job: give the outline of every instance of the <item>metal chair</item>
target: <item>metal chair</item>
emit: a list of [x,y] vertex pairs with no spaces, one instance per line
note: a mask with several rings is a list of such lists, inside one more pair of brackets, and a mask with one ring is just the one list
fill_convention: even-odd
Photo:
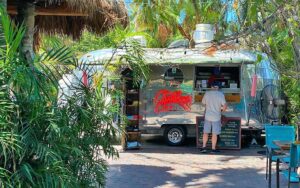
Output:
[[[290,188],[290,183],[293,182],[299,182],[299,178],[300,178],[296,171],[296,170],[299,166],[300,162],[300,146],[293,143],[292,142],[290,149],[289,162],[287,163],[288,167],[288,170],[283,170],[282,173],[288,180],[288,188]],[[286,163],[286,161],[279,158],[279,161],[283,163]],[[292,170],[293,168],[293,172]]]
[[[280,148],[273,143],[274,140],[289,141],[294,142],[295,140],[295,128],[292,126],[285,126],[269,125],[265,125],[265,130],[266,138],[265,136],[266,144],[266,159],[267,157],[266,164],[266,177],[269,181],[268,184],[270,188],[271,186],[271,180],[272,166],[272,162],[274,162],[280,157],[280,153],[279,155],[275,153],[276,149],[278,151]],[[288,160],[288,158],[284,158],[284,160]]]

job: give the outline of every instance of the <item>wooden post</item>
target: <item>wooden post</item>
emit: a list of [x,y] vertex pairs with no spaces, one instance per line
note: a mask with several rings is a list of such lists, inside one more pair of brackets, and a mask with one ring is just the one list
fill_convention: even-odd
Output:
[[[65,6],[59,6],[55,7],[44,7],[46,8],[39,7],[35,7],[35,12],[33,13],[37,16],[82,16],[87,17],[88,15],[87,13],[83,13],[79,11],[73,10]],[[19,13],[16,6],[12,5],[9,5],[7,8],[7,12],[10,14],[15,15],[19,14]],[[1,0],[0,1],[1,4]],[[3,1],[5,0],[2,0]]]
[[125,151],[127,148],[126,149],[127,145],[127,136],[126,131],[122,133],[121,138],[121,145],[123,150]]

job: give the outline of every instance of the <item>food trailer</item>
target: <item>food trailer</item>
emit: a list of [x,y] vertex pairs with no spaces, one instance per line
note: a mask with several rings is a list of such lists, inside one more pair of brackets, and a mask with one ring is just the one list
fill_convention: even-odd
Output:
[[[257,75],[256,97],[265,86],[270,84],[279,85],[279,74],[275,70],[274,63],[264,54],[238,49],[218,49],[212,53],[208,53],[204,48],[170,48],[159,49],[145,48],[144,58],[150,69],[150,75],[148,83],[145,85],[141,84],[141,88],[127,88],[125,94],[126,98],[124,104],[125,112],[128,118],[142,134],[160,135],[165,137],[168,144],[173,145],[179,145],[183,143],[186,137],[195,137],[196,133],[195,125],[196,123],[196,117],[204,114],[204,106],[200,103],[206,91],[210,90],[210,86],[212,79],[219,81],[220,87],[220,91],[224,93],[228,105],[228,109],[223,115],[230,117],[237,117],[241,118],[241,129],[263,129],[262,124],[264,120],[256,104],[259,99],[250,96],[253,75]],[[112,54],[116,57],[126,53],[124,49],[104,49],[91,52],[84,55],[80,61],[87,66],[102,63],[111,58]]]

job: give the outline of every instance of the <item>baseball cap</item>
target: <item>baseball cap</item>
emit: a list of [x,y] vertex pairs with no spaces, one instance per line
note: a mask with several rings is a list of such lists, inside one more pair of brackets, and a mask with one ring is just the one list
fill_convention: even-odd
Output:
[[221,83],[217,81],[213,81],[215,82],[212,82],[211,86],[213,87],[220,88],[221,84]]

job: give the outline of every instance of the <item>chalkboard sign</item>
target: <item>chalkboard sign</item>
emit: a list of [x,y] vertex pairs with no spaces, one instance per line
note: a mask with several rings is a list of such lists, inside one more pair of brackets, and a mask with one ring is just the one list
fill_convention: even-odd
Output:
[[[220,149],[240,149],[241,147],[241,119],[237,117],[226,117],[225,125],[222,126],[221,133],[218,137],[217,148]],[[198,116],[196,120],[196,125],[197,143],[197,147],[202,147],[203,125],[204,127],[204,117],[202,116]],[[211,136],[210,134],[209,139],[209,140],[207,144],[207,148],[211,146]]]

